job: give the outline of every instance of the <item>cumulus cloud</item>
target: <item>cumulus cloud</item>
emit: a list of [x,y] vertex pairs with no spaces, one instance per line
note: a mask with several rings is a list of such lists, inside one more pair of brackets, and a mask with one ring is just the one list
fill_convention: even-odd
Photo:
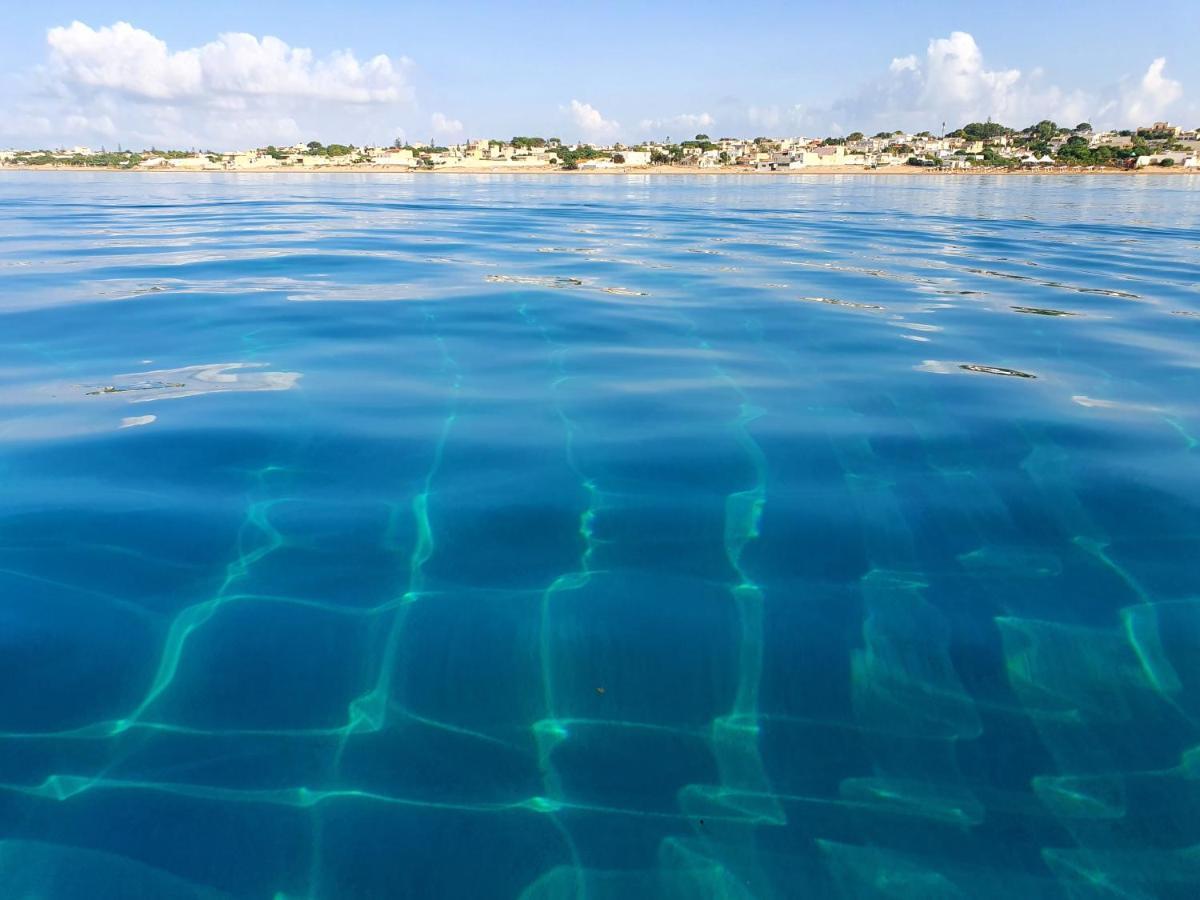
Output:
[[600,139],[612,137],[621,129],[618,122],[605,119],[597,108],[573,98],[566,110],[574,124],[584,136],[593,139]]
[[216,103],[227,97],[290,97],[364,104],[396,102],[409,96],[402,69],[407,61],[394,62],[383,54],[361,63],[351,51],[340,51],[320,60],[309,49],[293,48],[278,38],[231,32],[201,47],[171,52],[164,41],[123,21],[96,29],[75,20],[70,26],[51,28],[47,35],[52,72],[65,82],[81,87],[112,90],[153,100],[193,99]]
[[937,129],[944,120],[949,127],[989,118],[1019,128],[1045,118],[1071,124],[1088,118],[1098,125],[1131,126],[1162,117],[1183,95],[1182,85],[1165,76],[1166,60],[1157,58],[1139,81],[1128,81],[1097,92],[1063,88],[1046,82],[1041,69],[1024,72],[1018,69],[989,66],[974,36],[961,31],[930,40],[923,55],[912,54],[892,59],[887,74],[868,83],[857,93],[836,101],[827,109],[812,114],[825,126],[834,121],[851,122],[861,130]]
[[1120,96],[1115,105],[1117,111],[1126,121],[1140,123],[1162,119],[1170,108],[1183,96],[1183,85],[1165,75],[1166,59],[1160,56],[1153,61],[1140,80],[1131,84],[1127,82],[1121,85]]
[[681,114],[666,118],[658,119],[643,119],[639,124],[642,131],[647,132],[661,132],[673,130],[691,131],[709,128],[716,124],[714,117],[706,112],[695,114]]
[[790,106],[769,105],[761,106],[750,106],[745,112],[745,120],[748,127],[758,135],[770,135],[787,134],[797,137],[805,127],[813,124],[809,113],[804,106],[797,104]]
[[[27,107],[40,109],[51,124],[46,133],[67,140],[121,137],[176,145],[205,144],[216,141],[279,142],[303,136],[303,128],[360,123],[362,107],[400,109],[412,103],[412,92],[407,76],[410,60],[380,54],[363,60],[347,49],[319,57],[309,49],[290,46],[278,37],[228,32],[197,48],[173,49],[152,33],[123,21],[97,28],[77,21],[47,30],[47,62],[32,76]],[[18,120],[20,109],[5,111]]]
[[440,112],[435,112],[431,117],[431,128],[436,136],[451,138],[461,135],[464,130],[463,123],[456,119],[450,118]]

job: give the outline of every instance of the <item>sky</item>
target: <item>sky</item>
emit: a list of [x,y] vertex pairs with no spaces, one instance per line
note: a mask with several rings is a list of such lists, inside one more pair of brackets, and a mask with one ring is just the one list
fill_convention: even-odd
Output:
[[583,4],[463,0],[447,3],[209,0],[202,3],[9,1],[0,33],[0,147],[171,147],[222,150],[314,140],[364,145],[408,141],[450,143],[472,138],[532,135],[598,142],[694,137],[815,136],[950,129],[986,118],[1020,128],[1047,117],[1067,126],[1128,127],[1165,119],[1189,127],[1200,127],[1200,2],[1167,0],[1141,5],[1095,0],[1085,5],[1013,0],[996,3],[855,0],[852,4],[606,1]]

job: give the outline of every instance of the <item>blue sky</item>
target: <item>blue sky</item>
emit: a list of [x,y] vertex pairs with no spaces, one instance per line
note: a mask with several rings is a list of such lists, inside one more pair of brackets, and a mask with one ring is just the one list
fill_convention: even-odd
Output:
[[689,5],[611,0],[589,4],[533,2],[250,2],[45,2],[8,5],[0,41],[0,146],[98,145],[235,147],[313,139],[359,143],[537,134],[592,140],[763,134],[818,135],[863,131],[936,129],[990,116],[1019,127],[1046,116],[1067,123],[1127,126],[1164,117],[1192,127],[1200,124],[1200,58],[1193,47],[1200,32],[1200,2],[1167,0],[1139,7],[1099,0],[1085,7],[1019,0],[987,4],[861,0],[844,4],[694,2]]

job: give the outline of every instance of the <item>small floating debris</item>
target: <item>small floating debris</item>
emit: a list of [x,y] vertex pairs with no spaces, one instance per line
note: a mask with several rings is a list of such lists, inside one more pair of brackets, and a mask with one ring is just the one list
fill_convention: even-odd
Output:
[[835,298],[809,296],[797,298],[803,301],[828,304],[849,308],[881,311],[886,308],[880,305],[835,299]]
[[1012,310],[1019,313],[1054,317],[1065,316],[1076,316],[1080,314],[1068,311],[1046,308],[1017,306],[1010,306]]
[[1031,379],[1036,379],[1036,375],[1018,370],[1002,367],[990,366],[977,364],[961,363],[958,367],[963,370],[980,373],[1022,378]]

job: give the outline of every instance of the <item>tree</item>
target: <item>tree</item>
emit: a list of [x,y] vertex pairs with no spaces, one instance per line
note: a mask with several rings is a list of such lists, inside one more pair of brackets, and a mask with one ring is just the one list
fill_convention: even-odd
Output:
[[1032,126],[1027,131],[1031,133],[1032,137],[1041,142],[1045,142],[1055,137],[1058,132],[1058,127],[1056,123],[1051,120],[1043,120]]
[[700,142],[708,142],[712,139],[706,134],[696,134],[694,140]]
[[1000,124],[989,121],[983,123],[977,122],[969,123],[959,130],[962,137],[972,141],[990,140],[1003,135],[1011,130]]
[[728,165],[731,161],[728,152],[722,150],[719,155],[720,162],[724,165]]
[[321,153],[324,148],[320,141],[310,141],[306,146],[311,153]]
[[846,136],[846,140],[849,142],[854,142],[863,140],[864,136],[862,132],[856,131]]
[[1091,132],[1093,129],[1091,123],[1087,122],[1081,122],[1074,127],[1074,132],[1078,133],[1083,132]]
[[612,158],[613,162],[617,164],[623,164],[627,161],[623,153],[615,153]]

